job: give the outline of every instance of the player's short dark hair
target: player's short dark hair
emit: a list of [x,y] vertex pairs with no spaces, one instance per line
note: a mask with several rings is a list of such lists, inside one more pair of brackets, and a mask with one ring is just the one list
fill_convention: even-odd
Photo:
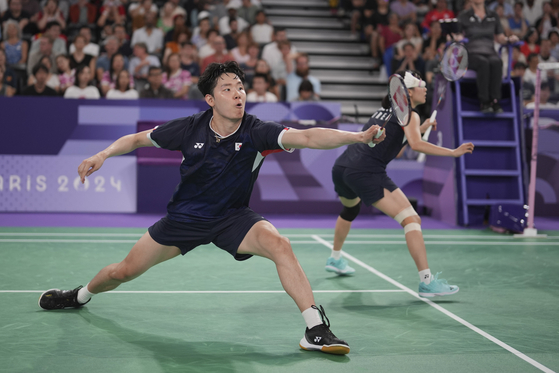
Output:
[[254,79],[258,78],[262,78],[267,83],[269,83],[269,78],[267,74],[258,73],[254,75],[253,80],[254,82]]
[[312,84],[309,80],[305,79],[300,84],[298,90],[299,93],[304,92],[310,92],[314,93],[314,88]]
[[49,72],[49,71],[47,67],[43,64],[38,64],[34,66],[32,72],[35,77],[36,75],[39,71],[41,71],[45,72],[48,76]]
[[208,66],[203,73],[200,78],[198,83],[198,87],[204,96],[208,95],[213,95],[213,90],[215,89],[218,80],[222,74],[226,73],[230,73],[236,75],[243,83],[245,80],[245,75],[243,71],[239,66],[237,62],[233,61],[222,63],[213,63]]

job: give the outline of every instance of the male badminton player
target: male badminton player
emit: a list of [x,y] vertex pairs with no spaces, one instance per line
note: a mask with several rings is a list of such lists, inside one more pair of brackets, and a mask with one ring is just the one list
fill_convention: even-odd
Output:
[[[200,78],[198,85],[211,109],[189,117],[176,119],[154,129],[122,137],[106,149],[82,162],[77,171],[82,181],[100,168],[107,158],[132,151],[136,148],[154,146],[171,150],[180,150],[184,157],[180,167],[181,181],[167,207],[168,214],[152,226],[134,246],[123,261],[106,266],[85,286],[70,290],[51,289],[40,295],[39,306],[46,310],[82,307],[96,294],[116,289],[120,284],[134,279],[155,265],[190,251],[200,245],[213,243],[240,261],[256,255],[271,259],[276,265],[280,280],[285,290],[294,299],[308,327],[300,343],[301,348],[335,354],[347,354],[350,346],[331,332],[322,306],[316,307],[310,285],[291,247],[288,239],[280,235],[272,224],[248,207],[250,196],[264,157],[272,152],[289,151],[298,148],[328,149],[358,142],[370,143],[380,128],[374,125],[364,132],[356,133],[320,128],[302,130],[290,129],[273,122],[264,122],[245,112],[246,93],[243,86],[244,74],[235,61],[223,64],[212,63]],[[384,140],[382,135],[375,143]]]
[[[422,141],[421,134],[432,124],[428,118],[420,127],[419,115],[413,110],[409,125],[405,127],[401,126],[394,114],[385,126],[386,140],[374,147],[363,144],[350,145],[336,161],[331,171],[336,191],[343,205],[343,209],[338,218],[336,223],[333,250],[326,264],[326,270],[341,275],[351,275],[355,271],[342,256],[342,246],[350,230],[352,222],[359,214],[361,201],[367,206],[373,206],[397,221],[404,229],[407,246],[419,272],[419,295],[426,297],[454,294],[459,290],[458,286],[448,285],[445,280],[431,274],[427,260],[426,250],[421,230],[421,220],[405,195],[386,174],[386,165],[395,158],[407,141],[413,150],[432,155],[458,157],[467,153],[472,153],[474,147],[473,143],[465,143],[453,150]],[[404,84],[408,90],[412,109],[426,101],[425,83],[417,72],[406,71],[397,73],[404,78]],[[381,109],[374,114],[363,128],[365,130],[375,125],[382,125],[392,111],[388,95],[383,100]]]

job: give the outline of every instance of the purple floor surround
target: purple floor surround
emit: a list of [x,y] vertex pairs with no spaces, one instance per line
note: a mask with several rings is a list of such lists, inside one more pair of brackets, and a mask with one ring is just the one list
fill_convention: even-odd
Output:
[[[102,214],[86,213],[82,214],[70,213],[0,213],[0,227],[109,227],[118,228],[122,227],[141,228],[147,228],[160,219],[162,215],[134,214]],[[268,220],[278,228],[334,228],[337,215],[264,215]],[[384,215],[364,215],[357,218],[351,227],[356,228],[400,229],[395,221]],[[462,227],[454,226],[428,217],[422,216],[422,225],[423,229],[465,229]],[[559,230],[559,218],[553,218],[535,217],[535,227],[540,230]]]

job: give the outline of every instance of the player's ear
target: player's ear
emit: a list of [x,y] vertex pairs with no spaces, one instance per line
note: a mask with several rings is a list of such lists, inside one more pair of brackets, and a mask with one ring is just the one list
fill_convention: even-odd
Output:
[[213,108],[215,104],[214,97],[212,95],[208,94],[205,95],[205,100],[208,105]]

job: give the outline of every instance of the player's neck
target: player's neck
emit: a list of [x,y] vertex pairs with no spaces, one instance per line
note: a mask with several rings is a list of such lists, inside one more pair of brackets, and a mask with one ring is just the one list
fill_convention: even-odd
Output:
[[212,130],[222,137],[226,137],[233,133],[237,130],[241,123],[243,119],[233,120],[219,116],[214,113],[214,115],[210,123],[210,126]]

